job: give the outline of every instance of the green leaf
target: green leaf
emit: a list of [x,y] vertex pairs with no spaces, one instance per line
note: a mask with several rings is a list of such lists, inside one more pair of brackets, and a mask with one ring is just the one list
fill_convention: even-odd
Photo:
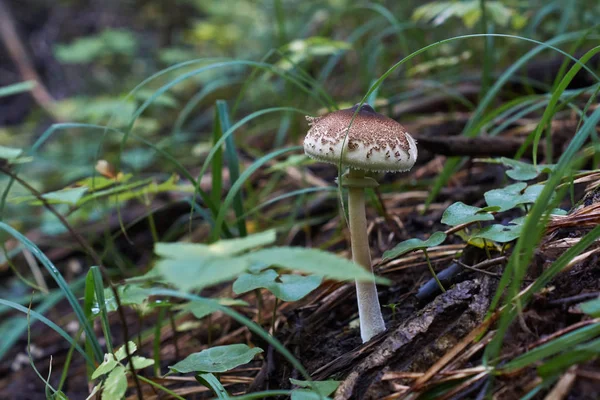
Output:
[[14,160],[20,156],[22,154],[23,150],[21,149],[2,146],[0,146],[0,159],[4,159],[10,162]]
[[483,159],[479,161],[498,164],[501,164],[510,168],[506,172],[507,176],[515,180],[521,181],[525,181],[534,179],[542,173],[549,173],[554,169],[555,165],[551,164],[540,164],[536,166],[524,162],[503,157],[499,158],[489,159]]
[[428,239],[424,241],[420,239],[416,238],[410,239],[397,244],[393,249],[385,251],[382,258],[385,259],[392,259],[409,252],[414,250],[421,249],[425,249],[431,247],[437,246],[444,242],[446,238],[446,234],[443,232],[434,232]]
[[205,258],[208,256],[229,256],[236,255],[257,247],[272,244],[276,241],[276,234],[275,230],[269,230],[241,238],[222,240],[210,245],[187,243],[157,243],[155,246],[155,253],[160,256],[167,258],[177,259],[194,258],[200,257]]
[[109,353],[104,355],[104,360],[93,373],[91,377],[92,379],[96,379],[100,376],[110,372],[118,365],[118,361],[115,359],[114,355]]
[[126,371],[125,367],[121,365],[117,365],[110,373],[107,378],[104,384],[103,389],[102,396],[102,400],[122,400],[124,396],[127,389],[127,382]]
[[320,396],[328,396],[334,393],[341,383],[335,380],[319,381],[303,381],[290,378],[291,383],[304,389],[296,389],[292,391],[291,400],[317,400],[324,398]]
[[[200,319],[214,312],[218,309],[217,304],[213,304],[209,302],[195,302],[193,301],[188,303],[181,307],[182,311],[191,312],[196,318]],[[223,298],[217,300],[218,304],[225,306],[246,306],[249,304],[242,300]]]
[[306,276],[288,274],[280,275],[272,269],[269,269],[256,274],[245,273],[239,276],[233,285],[233,290],[236,294],[240,294],[260,288],[265,288],[275,295],[279,299],[285,301],[296,301],[301,299],[318,287],[322,281],[322,277],[314,275]]
[[[115,352],[115,356],[118,361],[120,361],[124,360],[127,356],[126,350],[124,345],[123,345]],[[129,351],[131,355],[132,354],[136,352],[137,348],[136,344],[132,341],[129,341],[128,343],[129,347]]]
[[79,38],[69,44],[63,44],[55,46],[55,54],[58,60],[63,63],[88,63],[103,57],[110,56],[132,56],[137,47],[137,41],[134,35],[128,31],[120,29],[107,29],[98,34]]
[[[140,306],[147,302],[148,298],[150,295],[150,289],[145,288],[135,284],[126,284],[117,288],[121,305],[135,305]],[[117,303],[112,289],[106,287],[104,294],[107,311],[112,312],[117,310]],[[96,304],[93,310],[94,314],[99,312],[98,304]]]
[[181,259],[163,259],[157,262],[155,267],[162,276],[165,282],[173,285],[181,290],[186,291],[194,289],[199,289],[230,280],[238,276],[246,270],[250,264],[249,260],[240,257],[234,258],[217,257],[213,258],[205,258],[198,257],[198,259],[189,258]]
[[580,303],[580,307],[581,311],[593,317],[600,317],[600,298],[598,298],[581,304]]
[[274,248],[264,249],[242,256],[253,263],[262,263],[314,274],[332,279],[343,281],[350,280],[368,281],[373,279],[377,282],[384,284],[390,283],[387,279],[376,277],[362,267],[348,260],[327,252],[315,249],[295,247],[276,247]]
[[501,208],[497,211],[505,211],[514,208],[518,204],[518,200],[521,196],[521,191],[527,187],[527,184],[523,182],[519,182],[500,189],[496,189],[488,191],[484,195],[486,202],[489,206],[497,206]]
[[441,221],[443,223],[452,226],[479,221],[489,221],[495,219],[492,215],[485,212],[481,212],[482,208],[467,205],[461,202],[456,202],[448,207],[444,212]]
[[509,225],[493,224],[493,225],[485,227],[479,230],[474,231],[473,235],[470,235],[470,239],[477,239],[475,238],[486,239],[501,243],[505,243],[510,242],[519,238],[522,230],[522,225]]
[[[133,355],[132,358],[133,365],[136,370],[142,369],[153,365],[155,361],[153,359],[149,359],[141,356],[137,356]],[[126,367],[127,371],[131,370],[130,369],[129,362]]]
[[259,347],[251,348],[244,344],[232,344],[234,345],[219,346],[213,347],[190,355],[183,360],[168,368],[178,373],[201,372],[225,372],[233,369],[240,365],[246,364],[252,360],[256,354],[263,352]]

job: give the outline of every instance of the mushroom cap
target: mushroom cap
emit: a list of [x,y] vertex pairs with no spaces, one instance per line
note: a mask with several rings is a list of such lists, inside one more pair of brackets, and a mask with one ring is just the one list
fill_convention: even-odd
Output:
[[321,117],[306,117],[311,127],[304,141],[304,149],[306,154],[312,158],[337,165],[343,152],[342,164],[353,169],[395,172],[410,170],[416,161],[417,157],[416,141],[406,131],[404,127],[394,120],[376,112],[367,104],[362,105],[351,125],[348,136],[344,143],[345,136],[354,114],[358,108],[358,104],[350,108],[336,111]]

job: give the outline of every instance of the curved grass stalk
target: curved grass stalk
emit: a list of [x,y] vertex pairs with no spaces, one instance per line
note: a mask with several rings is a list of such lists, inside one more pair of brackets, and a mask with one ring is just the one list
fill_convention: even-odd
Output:
[[0,299],[0,304],[1,304],[21,312],[25,314],[29,313],[31,318],[38,320],[46,325],[57,333],[66,340],[72,346],[79,352],[88,364],[94,368],[94,361],[90,359],[81,346],[74,341],[73,338],[60,327],[50,320],[41,314],[28,308],[21,305],[4,299]]
[[283,154],[288,152],[302,150],[303,146],[293,146],[269,153],[257,160],[252,164],[241,174],[239,178],[231,187],[219,210],[219,212],[216,218],[215,225],[211,237],[213,240],[217,240],[220,236],[221,230],[221,225],[223,224],[227,210],[233,201],[237,193],[241,190],[242,186],[250,176],[260,168],[264,164],[270,160]]

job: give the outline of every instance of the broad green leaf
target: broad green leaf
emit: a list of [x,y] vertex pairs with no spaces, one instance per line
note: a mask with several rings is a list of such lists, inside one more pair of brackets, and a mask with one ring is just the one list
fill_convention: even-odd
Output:
[[364,268],[348,260],[327,252],[315,249],[295,247],[273,247],[275,248],[263,249],[248,254],[242,257],[254,263],[262,263],[293,270],[296,270],[342,281],[351,280],[368,281],[373,279],[377,282],[384,284],[388,284],[389,280],[379,277],[375,277]]
[[485,227],[479,230],[474,231],[473,235],[470,235],[470,239],[477,239],[475,238],[486,239],[501,243],[505,243],[510,242],[516,239],[521,235],[522,225],[509,225],[493,224],[493,225]]
[[527,184],[523,182],[519,182],[500,189],[496,189],[488,191],[484,195],[486,202],[489,206],[496,206],[500,207],[499,212],[509,210],[518,205],[518,202],[521,197],[521,191],[527,187]]
[[[115,356],[118,361],[120,361],[124,360],[127,356],[126,350],[124,345],[123,345],[115,352]],[[128,342],[129,347],[129,351],[131,355],[136,352],[137,348],[136,344],[132,341]]]
[[[192,301],[184,305],[180,310],[187,312],[191,312],[196,318],[200,319],[212,313],[218,309],[216,305],[209,302],[196,302]],[[225,306],[246,306],[249,304],[242,300],[222,298],[217,300],[218,304]]]
[[392,249],[384,252],[382,259],[392,259],[409,252],[414,250],[421,249],[425,249],[431,247],[437,246],[444,242],[446,238],[446,234],[443,232],[434,232],[428,239],[424,241],[420,239],[416,238],[410,239],[402,242],[397,245]]
[[110,373],[104,383],[103,388],[102,396],[102,400],[122,400],[124,396],[127,389],[127,382],[126,371],[125,367],[121,365],[117,365]]
[[[150,289],[145,288],[135,284],[125,284],[117,288],[121,305],[136,305],[140,306],[148,300]],[[112,312],[117,310],[117,304],[112,289],[106,288],[104,292],[106,307],[108,312]],[[97,304],[96,304],[92,311],[95,315],[100,311]]]
[[181,290],[186,291],[194,289],[199,289],[230,280],[238,276],[249,267],[250,261],[244,258],[238,257],[227,258],[225,257],[201,258],[196,259],[188,257],[181,259],[163,259],[158,261],[155,267],[162,276],[164,281],[173,285]]
[[168,368],[179,373],[202,372],[226,372],[251,361],[255,355],[264,351],[258,347],[252,348],[244,344],[232,344],[234,345],[219,346],[213,347],[190,355],[183,360]]
[[456,202],[448,207],[444,212],[441,221],[443,223],[452,226],[479,221],[489,221],[495,218],[490,214],[483,212],[481,208],[467,205],[461,202]]
[[[133,365],[136,370],[142,369],[153,365],[155,361],[153,359],[149,359],[141,356],[137,356],[133,355],[132,358]],[[126,367],[126,370],[129,371],[130,369],[129,362]]]
[[532,185],[528,187],[527,188],[521,197],[521,204],[523,204],[534,203],[537,199],[541,193],[544,188],[544,186],[540,184],[535,184],[537,185]]
[[22,149],[6,147],[4,146],[0,146],[0,159],[4,159],[10,162],[14,160],[20,156],[21,155],[23,151]]
[[309,276],[305,276],[289,274],[280,275],[272,269],[268,269],[257,274],[245,273],[239,276],[233,285],[233,290],[236,294],[240,294],[260,288],[265,288],[275,295],[279,299],[285,301],[296,301],[301,299],[318,287],[322,281],[322,277],[314,275]]
[[600,298],[598,298],[581,304],[580,303],[580,307],[581,311],[593,317],[600,317]]
[[110,372],[118,365],[118,361],[115,359],[114,355],[109,353],[104,355],[104,360],[93,373],[91,377],[93,380],[105,374]]
[[190,243],[157,243],[155,246],[155,253],[160,256],[173,259],[197,258],[199,257],[204,258],[222,256],[231,256],[236,255],[257,247],[275,243],[276,237],[275,230],[268,230],[241,238],[222,240],[210,245]]

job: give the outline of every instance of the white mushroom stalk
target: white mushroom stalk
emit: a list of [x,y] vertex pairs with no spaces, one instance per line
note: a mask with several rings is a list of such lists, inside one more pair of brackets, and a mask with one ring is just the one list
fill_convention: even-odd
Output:
[[[351,168],[349,173],[344,176],[343,185],[348,188],[348,208],[353,261],[372,273],[370,250],[368,240],[364,188],[377,186],[377,182],[365,176],[365,171],[406,171],[411,169],[417,158],[416,142],[399,123],[374,111],[369,105],[363,105],[352,122],[352,118],[358,106],[338,111],[316,118],[307,117],[311,126],[304,142],[305,153],[314,159],[338,165],[341,157],[343,166]],[[386,330],[377,293],[377,289],[374,281],[356,282],[357,301],[358,303],[361,337],[364,343],[373,337]]]

